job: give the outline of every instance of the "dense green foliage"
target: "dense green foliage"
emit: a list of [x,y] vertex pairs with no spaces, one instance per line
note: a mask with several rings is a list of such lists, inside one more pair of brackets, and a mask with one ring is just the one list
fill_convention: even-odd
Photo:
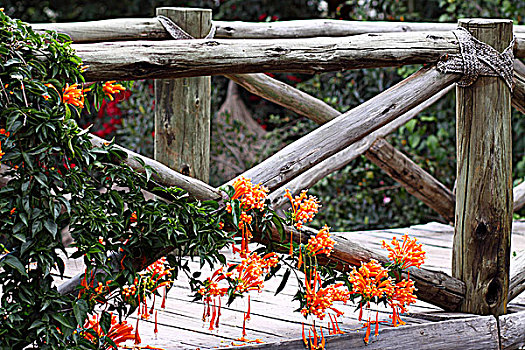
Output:
[[[69,83],[83,82],[79,58],[74,55],[65,36],[49,33],[44,36],[36,34],[21,22],[12,20],[0,11],[0,79],[2,86],[0,93],[0,128],[0,140],[3,154],[2,161],[10,181],[0,191],[0,281],[1,289],[0,326],[0,349],[20,349],[28,345],[41,349],[88,348],[97,349],[103,345],[93,343],[80,336],[86,317],[105,296],[94,297],[92,288],[82,292],[82,298],[78,300],[76,295],[60,295],[53,283],[53,276],[64,272],[62,233],[67,227],[74,238],[76,250],[72,257],[83,257],[87,267],[86,277],[98,269],[105,271],[91,283],[107,283],[117,291],[109,296],[112,300],[107,310],[115,310],[122,315],[131,312],[136,306],[123,301],[120,288],[133,282],[137,270],[144,267],[134,259],[141,256],[145,263],[154,261],[163,249],[178,246],[178,253],[167,257],[176,275],[181,269],[187,272],[187,265],[182,264],[182,256],[193,255],[208,263],[225,260],[218,251],[231,241],[231,235],[217,228],[220,215],[217,202],[195,202],[179,189],[157,187],[155,191],[170,201],[146,200],[141,189],[153,186],[149,170],[142,176],[120,162],[126,156],[109,144],[93,148],[86,133],[79,128],[75,119],[78,109],[64,102],[61,90]],[[90,86],[100,94],[100,83]],[[119,263],[123,269],[114,269]]]

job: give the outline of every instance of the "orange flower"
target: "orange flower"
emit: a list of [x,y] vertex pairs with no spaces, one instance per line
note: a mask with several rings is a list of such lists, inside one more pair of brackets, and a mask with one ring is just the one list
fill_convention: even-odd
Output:
[[16,209],[16,206],[14,209],[13,207],[10,211],[10,216],[11,216],[15,213]]
[[374,298],[381,298],[393,294],[394,288],[391,278],[388,275],[388,270],[384,269],[376,260],[372,259],[367,264],[362,263],[361,267],[358,270],[354,267],[349,276],[349,280],[352,285],[352,294],[357,294],[362,296],[363,300],[369,301]]
[[[114,341],[116,345],[117,345],[131,339],[134,339],[135,336],[132,332],[134,328],[125,321],[121,323],[117,323],[117,317],[111,314],[111,326],[108,332],[107,336]],[[85,329],[90,329],[94,330],[98,337],[105,335],[99,323],[100,319],[99,315],[95,314],[87,320],[84,326]],[[87,332],[83,332],[83,337],[95,343],[97,340],[93,335]]]
[[307,197],[307,190],[303,190],[300,195],[293,198],[289,190],[286,188],[284,196],[290,200],[292,207],[292,218],[295,223],[296,228],[300,229],[304,223],[312,221],[320,206],[318,201],[316,197],[312,196]]
[[107,96],[112,102],[114,99],[113,94],[119,93],[120,91],[124,91],[126,90],[122,85],[118,84],[113,84],[117,81],[106,81],[103,85],[102,89]]
[[1,130],[0,128],[0,135],[6,135],[4,136],[8,137],[10,136],[10,132],[9,132],[2,128]]
[[424,262],[425,258],[425,253],[422,249],[422,244],[418,244],[416,238],[410,239],[406,233],[403,237],[402,245],[394,236],[391,242],[391,245],[387,244],[383,239],[382,243],[382,247],[389,251],[388,258],[393,262],[394,266],[398,267],[402,269],[406,269],[412,266],[418,267],[419,269]]
[[416,289],[412,280],[402,280],[395,285],[392,295],[390,297],[390,306],[393,308],[392,323],[395,328],[399,324],[403,325],[404,323],[399,316],[399,314],[407,312],[406,307],[411,304],[415,303],[417,298],[414,294],[414,292]]
[[70,86],[69,84],[66,84],[66,86],[63,90],[63,94],[62,101],[65,103],[71,104],[74,106],[82,108],[84,107],[84,93],[90,91],[90,89],[84,89],[78,88],[78,84],[74,84]]
[[136,220],[138,220],[136,211],[135,211],[131,214],[130,219],[130,223],[134,223],[138,221]]
[[258,209],[263,210],[265,205],[266,197],[269,191],[269,189],[265,187],[260,184],[253,185],[250,179],[247,179],[242,176],[234,181],[233,185],[235,192],[231,199],[233,200],[238,199],[241,203],[241,210],[246,211],[253,209]]
[[[305,282],[306,294],[305,292],[306,306],[300,311],[305,317],[309,314],[312,314],[316,316],[321,320],[325,317],[327,308],[333,311],[338,315],[342,315],[343,313],[332,306],[334,302],[339,301],[346,303],[349,299],[350,293],[347,289],[343,287],[343,283],[339,283],[328,286],[325,288],[321,288],[321,279],[317,271],[314,271],[314,278],[309,280],[305,273]],[[317,286],[319,286],[319,290],[316,291]]]
[[329,228],[325,225],[317,234],[315,237],[311,237],[308,241],[306,248],[311,255],[325,254],[329,256],[334,247],[335,242],[330,236],[329,232]]
[[234,270],[237,273],[236,282],[237,280],[236,293],[243,293],[252,290],[260,290],[263,288],[264,274],[268,273],[271,268],[277,265],[278,259],[275,253],[269,253],[262,257],[261,257],[256,253],[252,253],[243,259],[240,264],[237,265]]

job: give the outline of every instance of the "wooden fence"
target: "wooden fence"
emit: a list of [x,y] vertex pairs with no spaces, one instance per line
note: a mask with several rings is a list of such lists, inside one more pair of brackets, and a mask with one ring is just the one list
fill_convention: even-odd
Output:
[[[213,39],[174,40],[158,18],[142,19],[120,19],[78,23],[32,25],[37,30],[56,30],[70,35],[78,54],[89,67],[85,75],[88,81],[154,78],[156,82],[155,161],[125,149],[128,164],[138,172],[146,171],[138,158],[157,172],[152,179],[164,185],[181,187],[198,199],[221,199],[221,191],[207,184],[209,164],[210,82],[209,75],[223,74],[251,92],[313,120],[321,126],[278,152],[242,175],[268,187],[274,208],[282,205],[282,194],[285,187],[296,193],[346,165],[360,155],[364,155],[417,197],[455,226],[453,276],[424,269],[411,269],[410,275],[415,281],[419,298],[450,311],[461,311],[481,315],[505,315],[508,302],[525,290],[525,266],[517,266],[513,275],[509,277],[511,223],[512,211],[525,207],[525,182],[512,190],[510,104],[525,114],[525,67],[518,59],[514,63],[514,84],[512,92],[500,77],[482,76],[469,87],[457,87],[457,130],[458,166],[456,194],[392,146],[384,138],[444,95],[462,78],[462,74],[443,74],[433,65],[448,55],[458,54],[460,50],[454,24],[422,23],[390,23],[319,20],[266,23],[212,22],[210,10],[174,8],[160,8],[156,13],[169,18],[194,37],[203,38],[214,27],[216,31]],[[342,113],[301,91],[261,73],[268,72],[318,72],[348,69],[396,66],[405,64],[427,64],[421,70],[361,105]],[[461,20],[459,24],[480,40],[502,51],[515,36],[514,54],[516,58],[525,58],[525,26],[512,26],[511,20]],[[445,335],[454,327],[470,322],[489,329],[487,341],[513,349],[525,343],[525,316],[519,313],[499,317],[483,317],[438,326]],[[336,233],[334,237],[337,243],[331,257],[341,269],[373,258],[383,262],[388,261],[384,254],[355,243]],[[73,279],[59,288],[63,294],[71,291],[80,279]],[[337,340],[334,348],[348,348],[349,342]],[[98,145],[105,141],[91,134],[92,144]],[[301,349],[301,342],[292,342],[286,348]],[[306,243],[309,234],[293,237]],[[391,331],[400,334],[407,332],[400,329]],[[419,332],[438,332],[425,328]],[[280,240],[276,231],[274,240]]]

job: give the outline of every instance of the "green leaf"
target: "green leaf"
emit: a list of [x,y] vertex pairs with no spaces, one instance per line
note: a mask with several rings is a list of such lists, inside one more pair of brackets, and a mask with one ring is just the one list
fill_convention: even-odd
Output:
[[284,274],[280,284],[279,285],[275,293],[275,295],[279,294],[284,288],[285,287],[291,273],[291,269],[287,269]]
[[62,314],[58,313],[54,313],[50,316],[54,319],[67,328],[73,328],[75,327],[68,322],[68,321]]
[[106,311],[103,311],[101,316],[100,319],[99,324],[103,332],[106,334],[108,333],[111,326],[111,314]]
[[77,300],[73,307],[73,312],[78,325],[82,325],[84,324],[87,317],[87,312],[88,314],[89,308],[87,303],[85,300],[81,299],[82,300]]
[[44,221],[44,227],[52,234],[54,238],[56,238],[57,230],[57,225],[54,221],[47,219],[49,220]]
[[0,262],[0,266],[7,265],[18,271],[21,274],[27,277],[28,277],[28,275],[24,266],[20,261],[18,258],[11,254],[7,254]]

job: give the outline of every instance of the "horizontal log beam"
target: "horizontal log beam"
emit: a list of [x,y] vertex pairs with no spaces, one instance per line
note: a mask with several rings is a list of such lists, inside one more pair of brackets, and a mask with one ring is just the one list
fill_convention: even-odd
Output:
[[[457,27],[457,23],[426,23],[392,22],[353,21],[322,19],[287,21],[279,22],[266,22],[214,21],[216,28],[215,38],[254,39],[271,38],[275,39],[280,38],[336,37],[373,33],[432,31],[451,31]],[[161,23],[155,18],[122,18],[96,21],[63,23],[38,23],[30,25],[37,31],[52,30],[68,34],[74,42],[91,42],[129,40],[168,40],[172,38],[165,30]],[[514,26],[514,32],[519,33],[525,33],[525,26]]]
[[305,171],[385,125],[422,103],[457,80],[459,75],[449,74],[442,74],[433,68],[424,68],[410,77],[392,87],[359,106],[345,113],[284,148],[263,162],[242,174],[242,175],[266,186],[272,191],[278,188]]
[[367,158],[389,175],[393,179],[401,184],[411,194],[423,202],[442,216],[450,223],[454,223],[455,196],[449,189],[395,148],[383,138],[378,138],[365,153]]
[[500,342],[502,350],[519,349],[523,349],[525,346],[525,311],[518,312],[500,316],[498,320],[499,324]]
[[[477,317],[455,319],[451,320],[410,325],[396,328],[392,327],[382,327],[379,337],[370,336],[370,344],[363,343],[364,332],[350,332],[340,335],[325,336],[326,343],[324,348],[332,350],[361,349],[366,350],[403,349],[433,350],[437,349],[460,350],[477,350],[481,349],[492,350],[500,350],[497,320],[492,316],[475,316]],[[249,349],[258,350],[295,350],[304,348],[303,339],[299,338],[250,346]],[[237,350],[243,349],[246,347],[231,347],[228,349]]]
[[458,53],[457,40],[452,32],[437,32],[427,33],[404,33],[369,34],[338,38],[280,39],[239,40],[223,39],[168,40],[164,41],[127,41],[72,45],[83,62],[90,67],[84,74],[87,81],[110,80],[126,80],[152,78],[172,78],[224,74],[275,72],[297,72],[310,73],[348,69],[381,67],[436,62],[443,54]]
[[514,187],[513,191],[514,205],[514,210],[515,212],[525,207],[525,181],[520,184],[515,187]]

